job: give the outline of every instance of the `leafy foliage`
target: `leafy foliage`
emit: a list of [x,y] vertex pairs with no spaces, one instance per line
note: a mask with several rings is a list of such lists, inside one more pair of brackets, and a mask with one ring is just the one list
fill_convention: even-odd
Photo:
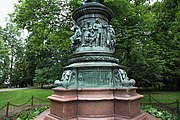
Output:
[[[161,2],[157,2],[152,5],[150,4],[150,0],[105,0],[104,4],[112,9],[114,13],[114,17],[111,22],[116,32],[116,51],[115,55],[120,59],[120,63],[125,66],[130,78],[134,78],[137,82],[137,86],[150,87],[162,87],[162,85],[168,88],[175,89],[173,88],[180,89],[180,51],[179,53],[180,46],[179,42],[180,36],[179,32],[180,28],[179,24],[180,18],[180,0],[165,0]],[[42,85],[51,83],[56,79],[60,79],[63,68],[67,63],[68,56],[71,52],[70,40],[69,39],[73,33],[70,29],[73,25],[73,21],[71,18],[71,14],[74,9],[81,5],[81,0],[71,0],[68,2],[64,0],[19,0],[19,4],[15,5],[15,11],[10,15],[11,19],[7,25],[2,31],[0,47],[2,47],[0,54],[5,59],[6,64],[0,65],[1,69],[3,69],[3,79],[6,80],[10,75],[10,80],[13,86],[27,86],[28,84],[33,85],[34,82]],[[27,30],[29,34],[26,39],[20,38],[20,30]],[[9,51],[10,56],[5,52],[1,51]]]
[[[23,29],[27,29],[29,33],[29,35],[26,41],[26,50],[27,72],[29,77],[28,78],[32,80],[33,78],[36,83],[42,84],[41,85],[49,83],[56,79],[60,77],[62,72],[62,67],[66,63],[61,63],[68,57],[66,57],[70,50],[70,43],[69,38],[72,33],[69,29],[69,25],[71,25],[72,24],[70,18],[69,12],[70,10],[65,1],[49,0],[48,1],[44,0],[37,1],[33,0],[25,0],[27,1],[21,0],[19,5],[16,6],[16,11],[12,14],[13,20],[18,26],[19,28]],[[56,73],[52,71],[56,71],[58,73]]]
[[160,110],[151,106],[142,106],[141,108],[143,111],[148,113],[156,117],[161,119],[162,120],[178,120],[179,119],[177,115],[173,115],[167,111]]
[[[2,34],[1,34],[0,35],[0,84],[3,84],[6,79],[7,79],[8,71],[9,63],[9,59],[8,54],[9,56],[8,52],[9,50],[5,45],[4,40],[2,36]],[[3,31],[2,30],[2,28],[0,28],[0,31]],[[1,32],[0,33],[1,33],[3,32]]]
[[179,40],[180,42],[179,27],[180,29],[179,23],[180,25],[179,17],[180,19],[179,13],[180,9],[179,7],[180,5],[179,0],[176,1],[166,0],[162,3],[157,3],[156,6],[158,6],[157,9],[153,10],[155,11],[159,10],[161,12],[156,12],[156,15],[158,22],[155,28],[155,33],[153,36],[156,41],[156,42],[161,48],[162,49],[161,54],[162,59],[165,60],[165,67],[163,70],[163,80],[162,82],[167,85],[167,87],[172,89],[176,87],[179,88],[180,83],[179,82],[180,77],[179,79],[180,73],[179,75],[180,69],[180,55],[178,51],[179,51],[180,47]]
[[[111,23],[116,30],[117,35],[116,39],[117,41],[116,50],[116,54],[119,58],[122,64],[126,66],[130,77],[135,78],[137,82],[137,86],[145,86],[143,87],[162,85],[162,84],[174,86],[170,89],[172,89],[176,86],[172,85],[179,80],[179,62],[176,62],[180,60],[178,53],[179,45],[178,39],[180,38],[176,33],[179,33],[177,25],[179,23],[178,19],[173,15],[178,13],[178,9],[179,3],[168,0],[161,2],[157,2],[153,5],[149,5],[147,2],[149,1],[142,1],[134,0],[136,1],[118,0],[107,0],[107,4],[114,12],[115,16]],[[166,29],[163,26],[167,17],[170,17],[168,25],[170,29],[170,26],[173,27],[174,32],[167,30],[167,34],[165,34]],[[170,68],[168,64],[175,65],[174,69]],[[174,29],[173,25],[174,23],[177,27]],[[168,37],[168,33],[172,35]],[[179,88],[179,84],[175,87]],[[165,37],[163,40],[163,36]],[[174,61],[172,64],[172,60]]]
[[[29,110],[23,111],[17,115],[12,116],[11,120],[12,119],[21,120],[32,120],[38,116],[38,115],[50,107],[48,106],[42,106],[44,107],[40,107]],[[5,120],[10,120],[8,118]]]

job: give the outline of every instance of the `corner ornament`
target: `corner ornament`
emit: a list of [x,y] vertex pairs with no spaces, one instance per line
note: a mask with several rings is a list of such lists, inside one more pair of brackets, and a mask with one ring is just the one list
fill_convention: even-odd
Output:
[[60,87],[67,88],[65,89],[69,88],[69,87],[74,85],[75,83],[75,78],[76,74],[75,71],[69,70],[65,70],[62,75],[62,76],[61,80],[55,80],[54,84]]
[[134,86],[136,82],[135,81],[134,79],[129,79],[126,72],[124,70],[120,69],[116,70],[114,70],[114,78],[115,76],[114,83],[115,85],[119,85],[123,87],[130,87]]

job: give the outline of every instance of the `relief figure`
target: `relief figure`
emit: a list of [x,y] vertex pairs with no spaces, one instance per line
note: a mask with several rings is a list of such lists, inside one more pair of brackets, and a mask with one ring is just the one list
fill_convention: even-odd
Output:
[[75,33],[74,34],[70,39],[73,45],[73,49],[77,48],[79,44],[81,41],[81,37],[82,33],[80,27],[78,26],[77,25],[74,29]]
[[85,22],[83,29],[84,37],[82,38],[84,38],[83,42],[82,47],[85,46],[91,46],[89,47],[96,46],[100,46],[101,42],[100,44],[102,33],[102,25],[99,21],[99,19],[96,19],[96,20],[92,26],[92,22],[91,24],[90,21]]
[[84,23],[83,32],[84,33],[83,40],[82,47],[87,46],[89,46],[90,42],[92,38],[91,37],[92,35],[91,34],[92,26],[90,22],[91,21],[88,21]]
[[115,32],[111,25],[108,27],[107,38],[107,44],[112,50],[114,48],[115,44],[116,41],[114,37],[115,37]]
[[99,21],[99,19],[96,19],[95,23],[93,24],[94,38],[95,46],[100,46],[101,42],[100,44],[102,33],[102,25]]

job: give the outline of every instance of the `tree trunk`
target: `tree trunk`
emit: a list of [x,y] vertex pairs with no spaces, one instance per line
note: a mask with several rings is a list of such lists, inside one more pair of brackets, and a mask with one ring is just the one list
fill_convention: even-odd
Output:
[[43,90],[43,83],[41,83],[41,87]]
[[[9,76],[9,80],[10,84],[9,85],[11,89],[12,86],[12,78],[13,66],[13,55],[11,55],[10,67]],[[12,51],[11,53],[13,54]]]
[[177,80],[177,85],[176,83],[177,87],[176,85],[176,90],[180,90],[180,78],[177,78],[176,82]]

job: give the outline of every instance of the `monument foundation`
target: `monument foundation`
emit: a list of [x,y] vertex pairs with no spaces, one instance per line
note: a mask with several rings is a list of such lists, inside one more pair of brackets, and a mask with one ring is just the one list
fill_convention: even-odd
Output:
[[109,23],[113,16],[113,12],[108,8],[102,4],[104,0],[86,0],[82,6],[75,10],[73,14],[73,18],[76,23],[74,30],[74,35],[70,39],[72,43],[73,54],[69,60],[69,65],[65,67],[65,70],[62,75],[61,80],[56,80],[55,83],[58,87],[53,89],[54,94],[48,97],[50,101],[50,113],[46,115],[45,120],[146,120],[146,115],[140,111],[140,100],[143,96],[138,94],[136,91],[137,88],[132,86],[136,83],[134,79],[129,79],[126,73],[119,64],[119,61],[113,54],[115,50],[115,31]]
[[50,101],[51,108],[50,109],[50,114],[48,114],[45,118],[45,120],[98,120],[144,120],[146,119],[146,115],[140,111],[140,103],[139,101],[143,96],[135,92],[137,88],[133,87],[131,88],[125,88],[115,89],[101,88],[97,89],[93,88],[76,89],[54,88],[54,94],[49,97]]

